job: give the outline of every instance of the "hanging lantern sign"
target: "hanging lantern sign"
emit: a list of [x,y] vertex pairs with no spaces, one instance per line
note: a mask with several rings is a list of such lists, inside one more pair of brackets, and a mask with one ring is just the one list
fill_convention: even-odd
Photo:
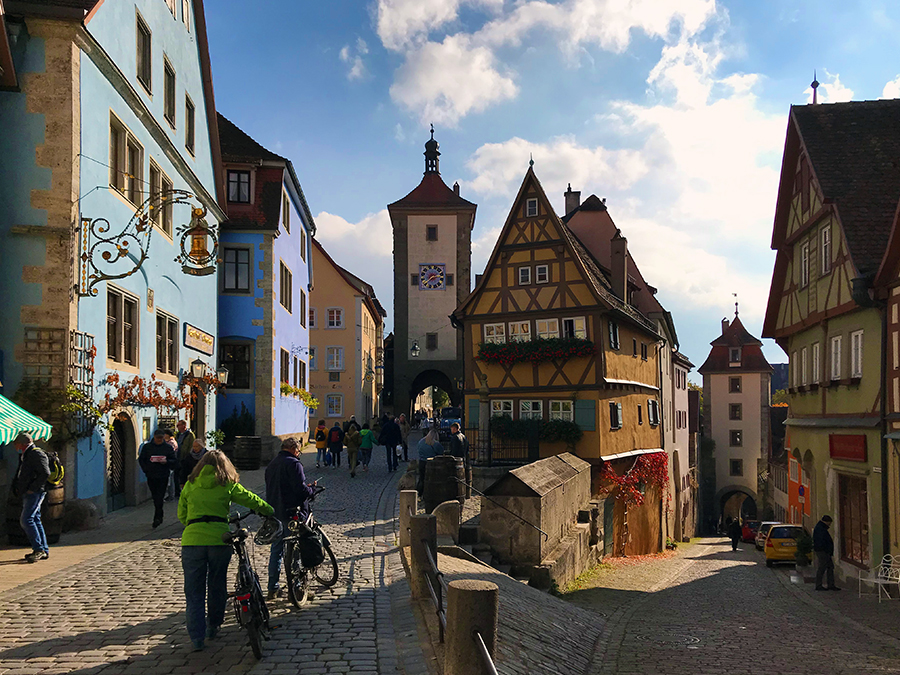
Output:
[[178,228],[177,234],[181,235],[180,242],[181,254],[174,260],[182,264],[183,273],[197,276],[205,276],[216,272],[216,258],[218,250],[218,241],[215,233],[209,226],[205,218],[207,211],[205,207],[198,208],[194,207],[192,213],[190,224]]

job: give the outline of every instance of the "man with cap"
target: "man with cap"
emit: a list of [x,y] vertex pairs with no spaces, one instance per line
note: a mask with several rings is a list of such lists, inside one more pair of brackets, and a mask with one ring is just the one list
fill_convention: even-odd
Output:
[[15,492],[22,498],[22,510],[20,523],[32,547],[32,553],[24,555],[26,562],[33,563],[49,557],[49,549],[46,536],[41,519],[41,507],[45,496],[46,482],[50,475],[49,461],[47,455],[34,445],[32,438],[28,433],[20,433],[14,441],[14,446],[21,456],[14,481]]
[[140,466],[147,478],[147,482],[155,507],[154,517],[152,525],[154,529],[163,522],[163,506],[170,473],[175,468],[177,461],[176,451],[165,440],[165,431],[161,429],[156,429],[151,440],[143,444],[140,450],[138,460]]
[[[815,553],[817,566],[815,581],[815,590],[819,591],[830,590],[837,591],[841,589],[835,586],[833,557],[834,549],[834,543],[829,531],[832,521],[831,516],[825,514],[813,529],[813,549]],[[823,584],[823,576],[827,578],[827,589]]]

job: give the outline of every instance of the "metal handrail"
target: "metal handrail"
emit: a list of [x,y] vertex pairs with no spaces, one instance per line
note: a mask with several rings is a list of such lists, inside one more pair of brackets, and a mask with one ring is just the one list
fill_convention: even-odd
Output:
[[549,535],[540,528],[504,506],[493,500],[482,492],[457,477],[452,476],[453,479],[469,488],[493,504],[501,508],[517,518],[542,534],[545,538],[549,539]]
[[[426,558],[431,569],[423,572],[438,618],[440,630],[439,631],[439,639],[440,643],[444,643],[444,634],[446,627],[446,617],[443,605],[443,592],[445,585],[442,574],[438,568],[426,539],[422,539],[421,543],[424,547]],[[431,577],[432,573],[435,576],[436,586],[432,581]]]
[[473,631],[473,639],[475,642],[482,659],[484,665],[490,675],[498,675],[494,662],[480,632],[477,629]]

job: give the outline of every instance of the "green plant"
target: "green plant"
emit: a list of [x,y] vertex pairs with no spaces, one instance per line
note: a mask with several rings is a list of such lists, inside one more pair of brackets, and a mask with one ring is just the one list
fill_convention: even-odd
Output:
[[574,422],[563,420],[549,420],[542,425],[540,432],[540,439],[549,442],[563,441],[572,448],[583,437],[583,430]]
[[795,556],[797,566],[807,566],[810,562],[813,549],[813,541],[810,535],[804,529],[800,535],[796,538],[796,551]]
[[493,416],[490,422],[490,427],[492,435],[506,439],[523,440],[540,437],[541,427],[543,422],[539,419],[523,419],[513,420],[509,415]]
[[216,429],[207,432],[207,439],[209,444],[215,448],[219,448],[223,446],[226,438],[225,434],[221,429]]
[[286,382],[282,382],[280,385],[280,392],[282,396],[289,396],[293,395],[294,388],[290,384]]
[[230,416],[222,420],[220,427],[220,431],[224,433],[224,441],[228,442],[232,442],[236,436],[251,436],[255,435],[255,419],[242,401],[240,412],[235,405]]
[[518,362],[526,362],[537,363],[554,360],[563,360],[581,357],[591,357],[595,355],[596,349],[594,343],[588,340],[579,338],[552,338],[520,342],[516,341],[505,343],[480,343],[479,348],[478,359],[490,363],[498,363],[504,365],[511,365]]

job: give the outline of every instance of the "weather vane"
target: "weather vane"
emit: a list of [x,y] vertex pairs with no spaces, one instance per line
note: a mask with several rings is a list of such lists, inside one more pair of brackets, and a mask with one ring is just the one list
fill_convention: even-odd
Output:
[[732,294],[735,299],[735,316],[738,316],[738,294],[736,293],[732,293]]

